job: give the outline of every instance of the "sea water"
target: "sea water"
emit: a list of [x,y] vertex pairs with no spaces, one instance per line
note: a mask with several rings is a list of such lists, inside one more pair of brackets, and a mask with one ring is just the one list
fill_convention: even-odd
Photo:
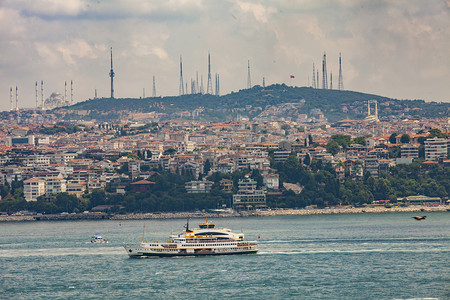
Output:
[[[259,240],[259,253],[243,255],[131,259],[122,247],[122,243],[136,243],[141,242],[145,223],[145,240],[165,241],[171,233],[179,233],[187,221],[182,219],[125,221],[49,221],[0,223],[0,299],[229,299],[450,299],[450,212],[427,213],[427,220],[415,221],[412,213],[293,216],[209,219],[219,226],[246,233],[246,238]],[[91,244],[90,237],[97,233],[109,240],[109,244]],[[191,227],[204,220],[190,219]]]

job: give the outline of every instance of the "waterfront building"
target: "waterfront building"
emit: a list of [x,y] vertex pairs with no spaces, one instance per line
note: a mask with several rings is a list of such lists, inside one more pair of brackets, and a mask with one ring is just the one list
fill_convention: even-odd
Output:
[[186,182],[185,184],[185,188],[188,194],[189,193],[208,193],[211,191],[212,185],[215,183],[212,181],[202,180],[204,181],[194,181]]
[[45,194],[45,179],[36,177],[35,177],[25,180],[24,181],[24,196],[26,201],[28,202],[33,201],[37,201],[38,197]]
[[264,190],[258,190],[256,182],[250,178],[246,178],[242,180],[239,180],[238,185],[238,193],[233,195],[233,208],[238,209],[253,209],[262,208],[266,207],[266,194]]
[[279,174],[275,174],[267,173],[269,174],[263,174],[262,176],[264,185],[269,189],[279,190]]
[[58,178],[52,177],[54,178],[46,178],[45,181],[45,194],[50,196],[51,195],[57,195],[55,194],[66,192],[66,180],[62,178]]

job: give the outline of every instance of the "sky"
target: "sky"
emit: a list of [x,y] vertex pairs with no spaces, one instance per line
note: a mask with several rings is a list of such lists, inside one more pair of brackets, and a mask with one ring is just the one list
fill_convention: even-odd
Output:
[[213,84],[215,73],[220,75],[220,94],[225,94],[247,88],[248,60],[250,67],[252,85],[261,85],[264,76],[266,85],[281,83],[294,86],[311,86],[313,62],[321,71],[323,54],[327,54],[327,70],[333,74],[333,88],[337,88],[339,68],[338,59],[341,52],[344,88],[399,99],[418,99],[450,102],[450,0],[358,0],[265,0],[257,1],[234,0],[0,0],[0,111],[10,110],[10,88],[18,87],[19,108],[35,107],[35,82],[44,81],[44,99],[53,92],[64,93],[66,81],[70,96],[70,81],[73,81],[74,102],[80,102],[94,97],[96,89],[99,97],[110,97],[110,47],[113,47],[115,98],[133,97],[152,96],[153,76],[156,80],[156,95],[161,96],[179,95],[180,55],[183,60],[183,76],[188,85],[198,72],[206,91],[208,52],[211,56],[211,69]]

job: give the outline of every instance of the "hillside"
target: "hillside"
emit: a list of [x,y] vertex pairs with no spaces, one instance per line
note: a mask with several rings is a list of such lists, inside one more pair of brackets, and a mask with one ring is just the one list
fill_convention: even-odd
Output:
[[170,97],[162,97],[139,99],[133,98],[111,99],[107,98],[86,100],[70,107],[55,109],[56,113],[65,113],[64,119],[80,119],[79,111],[84,111],[82,119],[89,120],[109,121],[127,118],[128,113],[154,113],[158,115],[158,119],[174,119],[181,118],[192,119],[191,112],[195,113],[195,119],[205,121],[219,121],[234,120],[238,117],[245,117],[251,120],[268,120],[279,117],[296,117],[300,114],[306,114],[310,116],[322,112],[329,121],[333,122],[343,119],[363,119],[367,114],[367,100],[378,100],[379,118],[396,117],[405,118],[409,117],[432,118],[449,117],[450,103],[428,103],[422,100],[397,100],[375,95],[349,91],[315,89],[307,87],[290,87],[278,84],[263,88],[259,86],[222,96],[195,94]]

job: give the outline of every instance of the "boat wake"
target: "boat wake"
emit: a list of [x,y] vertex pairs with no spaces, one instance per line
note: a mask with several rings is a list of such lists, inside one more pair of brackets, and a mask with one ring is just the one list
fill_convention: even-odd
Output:
[[269,250],[259,251],[256,255],[298,255],[321,254],[344,254],[367,253],[444,253],[449,252],[450,254],[450,249],[427,249],[422,249],[366,249],[346,250],[340,249],[318,250],[320,249],[314,250],[281,250],[283,251],[275,250]]
[[66,256],[77,255],[75,256],[106,255],[123,255],[123,247],[93,248],[92,247],[86,248],[82,248],[64,248],[42,249],[16,249],[13,251],[4,249],[0,250],[0,257],[4,258],[15,257],[47,257]]

